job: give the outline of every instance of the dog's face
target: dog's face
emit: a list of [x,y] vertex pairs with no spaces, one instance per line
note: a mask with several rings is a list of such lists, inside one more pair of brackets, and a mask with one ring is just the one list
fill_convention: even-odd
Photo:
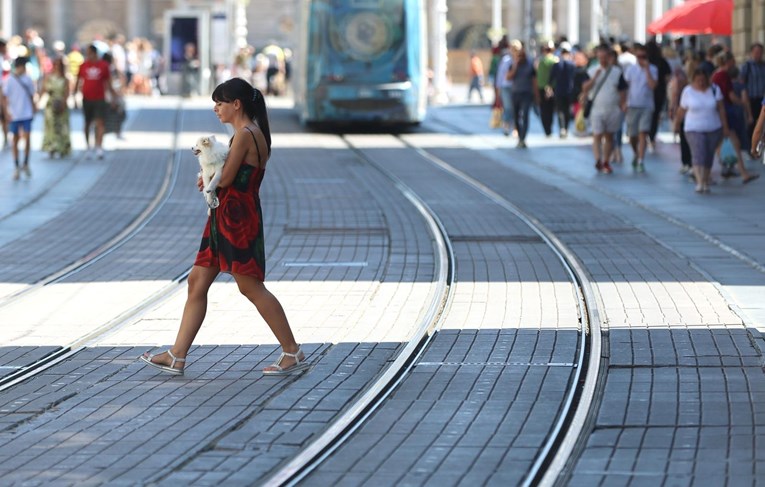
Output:
[[195,144],[192,148],[192,152],[193,152],[195,156],[199,156],[202,152],[210,149],[216,142],[215,136],[205,136],[198,138]]

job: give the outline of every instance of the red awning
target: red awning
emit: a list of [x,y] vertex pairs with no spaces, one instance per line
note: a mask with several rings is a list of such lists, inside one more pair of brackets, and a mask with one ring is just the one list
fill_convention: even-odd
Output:
[[661,17],[648,25],[647,31],[652,34],[670,33],[684,35],[701,34],[732,35],[732,27],[733,0],[690,0],[685,3],[668,11]]

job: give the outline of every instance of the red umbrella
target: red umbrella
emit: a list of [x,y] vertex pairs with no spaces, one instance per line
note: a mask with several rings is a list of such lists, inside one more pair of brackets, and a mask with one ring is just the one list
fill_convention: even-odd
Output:
[[669,33],[685,35],[698,34],[713,34],[730,36],[732,32],[732,22],[733,0],[690,0],[685,3],[667,11],[663,16],[648,25],[647,31],[652,34]]

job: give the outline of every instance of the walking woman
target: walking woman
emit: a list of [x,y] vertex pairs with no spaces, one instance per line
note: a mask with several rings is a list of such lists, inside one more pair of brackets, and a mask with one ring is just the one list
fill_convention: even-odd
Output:
[[67,102],[69,95],[69,81],[66,76],[66,66],[62,57],[57,57],[53,63],[53,71],[45,77],[43,84],[43,91],[49,95],[44,114],[44,132],[42,148],[52,158],[58,155],[62,158],[68,157],[71,152],[70,125],[70,116]]
[[723,99],[722,90],[715,85],[710,85],[708,76],[703,69],[698,68],[694,71],[691,83],[684,88],[682,92],[675,122],[675,132],[679,133],[684,122],[685,135],[690,148],[696,184],[696,193],[709,193],[710,175],[716,149],[724,136],[729,136],[729,129]]
[[507,75],[507,79],[512,81],[511,94],[512,92],[512,103],[514,111],[514,120],[515,126],[518,131],[518,142],[517,147],[523,149],[527,147],[525,139],[528,132],[529,120],[529,113],[534,105],[538,107],[540,104],[540,98],[535,69],[532,62],[528,58],[524,46],[522,46],[514,52],[513,64]]
[[[304,354],[295,340],[280,302],[264,287],[265,259],[263,227],[259,190],[271,151],[271,138],[265,102],[262,93],[238,77],[222,83],[213,91],[214,110],[220,121],[231,125],[235,132],[230,142],[230,149],[217,192],[219,206],[212,210],[203,234],[200,249],[188,280],[188,296],[175,344],[168,350],[156,355],[145,354],[139,359],[163,371],[178,375],[182,374],[188,352],[206,314],[208,290],[220,272],[232,274],[241,293],[253,303],[280,343],[283,352],[276,362],[262,371],[269,375],[288,375],[308,369]],[[197,186],[202,189],[201,177]]]

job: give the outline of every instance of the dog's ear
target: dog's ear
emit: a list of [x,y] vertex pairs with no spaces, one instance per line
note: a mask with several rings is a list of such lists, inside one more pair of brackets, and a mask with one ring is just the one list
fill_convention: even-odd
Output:
[[211,141],[209,137],[202,137],[200,141],[200,143],[201,145],[206,147],[211,145]]
[[217,143],[216,142],[217,140],[215,136],[214,135],[210,135],[212,136],[209,136],[209,140],[211,144]]

